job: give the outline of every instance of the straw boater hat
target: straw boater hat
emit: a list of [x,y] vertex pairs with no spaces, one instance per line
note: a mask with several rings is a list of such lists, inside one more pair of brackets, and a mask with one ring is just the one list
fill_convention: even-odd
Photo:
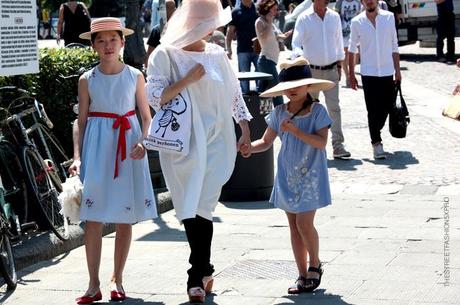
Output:
[[111,17],[104,17],[102,18],[98,18],[91,21],[91,28],[90,26],[91,31],[80,34],[79,37],[83,39],[91,40],[91,34],[104,31],[121,31],[124,36],[130,35],[134,33],[134,31],[130,29],[122,27],[121,21],[117,18]]
[[327,80],[312,78],[311,71],[308,65],[308,61],[303,57],[298,57],[294,59],[287,59],[280,63],[279,83],[273,87],[260,94],[261,97],[271,97],[283,95],[283,91],[289,89],[306,85],[310,85],[309,92],[317,92],[330,89],[335,86],[335,83]]
[[217,28],[225,25],[232,20],[231,11],[229,6],[224,10],[220,1],[221,0],[183,0],[169,20],[165,31],[160,41],[162,45],[169,45],[179,49],[198,41],[214,31]]

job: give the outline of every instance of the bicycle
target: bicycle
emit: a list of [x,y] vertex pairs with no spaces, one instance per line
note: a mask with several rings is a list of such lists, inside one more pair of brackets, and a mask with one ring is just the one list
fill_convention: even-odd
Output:
[[[67,157],[58,142],[43,123],[44,121],[50,128],[52,124],[47,117],[42,105],[25,90],[9,86],[0,88],[0,92],[5,91],[12,91],[22,94],[17,98],[13,99],[6,111],[8,115],[2,122],[2,129],[13,139],[13,143],[3,140],[2,151],[5,151],[1,155],[17,155],[19,159],[30,190],[38,204],[42,217],[38,220],[40,224],[50,228],[58,238],[65,241],[68,237],[68,221],[60,212],[61,207],[57,197],[62,188],[61,184],[65,179],[67,169],[73,161]],[[10,175],[11,180],[14,180],[13,175]],[[29,121],[26,127],[25,120]],[[41,157],[46,156],[46,161]]]
[[9,208],[9,204],[5,200],[5,192],[2,181],[1,176],[0,177],[0,272],[5,280],[8,290],[12,290],[16,288],[17,284],[17,276],[15,262],[12,249],[11,240],[10,227],[10,223],[8,219]]

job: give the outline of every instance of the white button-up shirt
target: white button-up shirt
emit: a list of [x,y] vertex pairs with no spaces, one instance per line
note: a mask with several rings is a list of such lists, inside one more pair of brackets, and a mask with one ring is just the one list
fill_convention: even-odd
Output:
[[358,53],[358,44],[360,47],[360,71],[361,75],[370,76],[376,76],[380,77],[394,75],[393,53],[399,53],[395,22],[393,13],[379,9],[375,22],[375,27],[367,17],[365,11],[354,17],[351,23],[351,28],[349,52],[354,53]]
[[303,54],[305,58],[309,61],[311,65],[324,66],[344,59],[345,55],[343,47],[343,43],[341,21],[339,14],[328,8],[323,20],[314,11],[312,6],[309,9],[298,17],[294,28],[292,43],[292,50],[297,54]]

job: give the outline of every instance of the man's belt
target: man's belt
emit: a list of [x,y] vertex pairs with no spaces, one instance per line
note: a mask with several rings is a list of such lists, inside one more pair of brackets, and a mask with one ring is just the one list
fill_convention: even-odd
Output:
[[334,63],[327,65],[323,66],[309,65],[311,69],[320,70],[330,70],[334,68],[337,64],[337,62],[334,62]]

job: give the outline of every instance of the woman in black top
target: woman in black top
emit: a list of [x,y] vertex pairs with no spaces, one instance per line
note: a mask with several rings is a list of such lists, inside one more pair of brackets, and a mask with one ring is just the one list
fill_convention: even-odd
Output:
[[[82,2],[72,1],[68,1],[68,2],[61,4],[59,11],[59,19],[57,29],[57,42],[59,45],[61,37],[61,33],[64,40],[64,45],[66,46],[71,43],[78,43],[86,45],[90,45],[88,40],[79,39],[79,35],[90,30],[90,23],[91,19],[87,8]],[[64,30],[62,31],[63,23],[64,25]]]

